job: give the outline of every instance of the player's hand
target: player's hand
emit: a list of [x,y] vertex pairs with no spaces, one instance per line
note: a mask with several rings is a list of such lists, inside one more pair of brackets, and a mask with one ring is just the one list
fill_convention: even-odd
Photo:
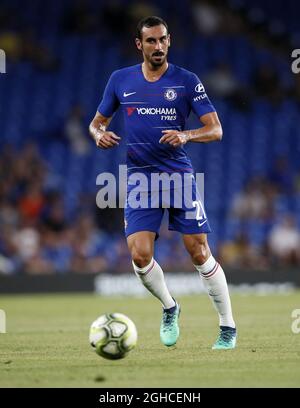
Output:
[[106,149],[111,148],[119,144],[118,140],[122,139],[114,133],[115,132],[107,131],[106,131],[106,132],[97,133],[96,136],[96,145],[101,148]]
[[177,147],[185,145],[188,142],[189,138],[187,133],[185,133],[175,130],[163,130],[162,133],[164,134],[159,141],[159,143],[168,144],[172,145],[173,147]]

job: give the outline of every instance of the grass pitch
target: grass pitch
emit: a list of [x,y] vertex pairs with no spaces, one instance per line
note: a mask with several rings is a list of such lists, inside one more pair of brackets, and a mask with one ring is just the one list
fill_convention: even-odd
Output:
[[[167,348],[160,344],[159,331],[161,309],[157,300],[153,298],[138,299],[130,298],[105,298],[93,295],[1,296],[0,301],[0,309],[5,310],[7,318],[7,334],[0,334],[0,387],[176,387],[300,387],[300,334],[294,334],[291,329],[292,320],[291,315],[292,310],[300,308],[300,292],[287,295],[245,296],[234,294],[232,299],[238,330],[238,349],[225,351],[211,350],[211,346],[216,338],[218,327],[217,317],[207,296],[203,295],[179,298],[183,310],[180,317],[181,336],[176,347]],[[115,311],[127,314],[136,324],[139,336],[138,345],[125,359],[116,361],[105,360],[95,354],[88,342],[88,333],[91,322],[102,313]]]

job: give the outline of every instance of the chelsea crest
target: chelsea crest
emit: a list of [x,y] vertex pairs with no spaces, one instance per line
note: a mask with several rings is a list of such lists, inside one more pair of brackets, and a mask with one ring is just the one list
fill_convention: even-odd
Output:
[[177,98],[177,94],[175,90],[170,88],[168,89],[164,92],[164,98],[169,101],[172,101],[176,99]]

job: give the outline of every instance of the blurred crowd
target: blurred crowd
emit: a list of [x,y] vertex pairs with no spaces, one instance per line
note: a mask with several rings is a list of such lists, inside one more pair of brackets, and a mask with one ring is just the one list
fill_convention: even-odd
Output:
[[[93,274],[110,271],[124,272],[130,270],[130,259],[123,233],[122,210],[101,210],[96,207],[95,200],[91,199],[90,205],[77,212],[76,218],[70,218],[66,212],[62,192],[55,190],[49,182],[50,173],[35,144],[28,144],[18,151],[7,145],[0,156],[0,272],[4,274],[21,273],[31,274],[74,273],[89,273]],[[229,240],[219,242],[218,257],[225,267],[266,269],[271,267],[300,265],[300,231],[292,214],[284,213],[277,214],[276,205],[278,198],[293,196],[299,194],[299,177],[291,178],[286,158],[279,158],[268,178],[255,178],[249,181],[244,190],[235,196],[228,218],[238,223],[235,236]],[[192,265],[183,247],[179,234],[169,232],[165,222],[160,232],[156,255],[166,271],[175,271],[190,270]],[[267,226],[268,232],[260,245],[254,244],[249,238],[247,229],[251,223]]]
[[[74,273],[100,273],[106,271],[124,272],[130,269],[130,259],[125,238],[123,232],[123,215],[122,210],[114,209],[101,210],[96,207],[95,197],[91,197],[91,203],[83,209],[78,211],[76,218],[70,218],[65,209],[63,192],[53,189],[48,179],[53,176],[39,153],[37,146],[33,144],[29,144],[17,152],[10,146],[6,146],[0,157],[0,273],[4,274],[21,273],[31,274]],[[175,266],[178,271],[186,265],[178,246],[178,240],[172,236],[168,240],[161,240],[160,253],[160,259],[166,263],[167,269],[172,270]],[[163,227],[160,234],[169,238],[169,232]],[[89,197],[84,197],[87,203]]]
[[116,259],[122,256],[122,244],[112,236],[108,237],[105,231],[97,227],[93,214],[78,214],[78,218],[70,220],[66,215],[62,193],[49,188],[47,182],[50,174],[45,163],[41,158],[35,145],[29,143],[21,151],[15,152],[11,147],[7,147],[0,157],[0,269],[2,273],[24,272],[34,274],[64,273],[68,271],[84,273],[95,273],[114,267]]
[[[284,267],[295,267],[300,265],[300,229],[298,224],[299,220],[289,204],[298,202],[300,197],[299,192],[298,175],[293,177],[286,158],[282,156],[275,161],[274,166],[268,177],[254,177],[248,182],[243,190],[235,196],[228,217],[236,226],[233,238],[219,243],[219,259],[227,266],[240,268],[265,269]],[[253,229],[260,234],[253,239],[250,235]]]

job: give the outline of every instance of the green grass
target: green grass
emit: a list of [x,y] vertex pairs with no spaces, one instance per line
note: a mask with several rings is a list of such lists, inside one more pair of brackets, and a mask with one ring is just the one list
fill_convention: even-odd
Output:
[[[232,299],[239,332],[238,349],[225,351],[211,350],[211,346],[216,337],[218,328],[216,316],[208,298],[204,296],[181,297],[182,313],[180,318],[181,328],[181,337],[176,347],[167,348],[159,343],[159,327],[161,315],[161,307],[155,298],[138,299],[128,298],[107,298],[91,295],[5,296],[0,297],[0,309],[6,310],[7,320],[7,334],[0,334],[0,387],[300,387],[300,334],[293,334],[291,330],[291,311],[300,307],[300,296],[297,292],[287,295],[250,296],[233,295]],[[139,335],[138,346],[125,359],[117,361],[104,360],[95,354],[88,342],[88,332],[91,322],[102,313],[117,311],[127,314],[136,323]]]

